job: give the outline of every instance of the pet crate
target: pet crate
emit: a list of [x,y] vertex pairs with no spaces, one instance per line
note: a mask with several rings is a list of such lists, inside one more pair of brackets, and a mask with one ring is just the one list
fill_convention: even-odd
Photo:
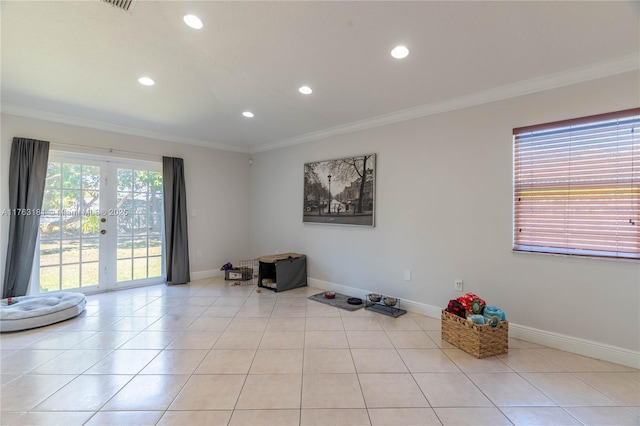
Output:
[[257,285],[258,269],[258,262],[255,258],[250,260],[242,260],[238,262],[238,266],[232,269],[225,270],[225,280],[234,281],[229,285],[240,285],[244,286],[249,285]]

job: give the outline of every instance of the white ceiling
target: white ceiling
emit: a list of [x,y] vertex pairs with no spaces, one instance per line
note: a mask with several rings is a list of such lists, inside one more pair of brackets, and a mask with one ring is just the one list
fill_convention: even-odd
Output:
[[[515,1],[493,2],[308,2],[136,1],[128,13],[98,1],[1,1],[1,99],[4,112],[164,139],[247,152],[252,152],[303,142],[325,136],[544,89],[640,68],[639,2],[523,2]],[[192,30],[181,19],[187,13],[197,14],[205,24],[203,30]],[[412,53],[404,60],[394,60],[388,52],[397,44],[406,44]],[[145,74],[157,81],[154,87],[142,87],[136,80]],[[307,97],[296,91],[303,83],[311,86],[315,92]],[[255,119],[246,119],[240,115],[245,109],[255,112]]]

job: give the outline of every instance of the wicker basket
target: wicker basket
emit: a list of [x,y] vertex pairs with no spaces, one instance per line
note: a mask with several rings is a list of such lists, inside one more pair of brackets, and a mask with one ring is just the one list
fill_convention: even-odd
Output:
[[467,320],[450,313],[442,310],[442,339],[479,359],[502,354],[508,353],[508,321],[500,321],[496,327],[489,325],[470,324]]

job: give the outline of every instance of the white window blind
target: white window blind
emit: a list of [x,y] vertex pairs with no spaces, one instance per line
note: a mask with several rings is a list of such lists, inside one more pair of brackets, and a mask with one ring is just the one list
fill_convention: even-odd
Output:
[[513,250],[528,251],[590,256],[640,259],[640,108],[540,125],[514,129],[514,227]]

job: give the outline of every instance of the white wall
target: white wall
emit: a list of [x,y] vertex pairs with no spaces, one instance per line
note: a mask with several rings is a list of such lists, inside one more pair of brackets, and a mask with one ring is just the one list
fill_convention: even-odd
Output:
[[[254,154],[251,172],[251,248],[254,255],[286,251],[306,253],[308,257],[308,274],[311,279],[387,294],[428,305],[441,307],[460,294],[453,290],[454,279],[464,279],[465,291],[470,291],[505,309],[511,322],[523,326],[636,351],[640,350],[640,263],[597,259],[584,259],[512,252],[512,128],[635,107],[639,106],[640,80],[637,71],[567,87],[338,136],[306,144]],[[361,154],[377,152],[377,196],[376,227],[366,228],[302,224],[303,163]],[[412,281],[403,281],[403,269],[412,269]]]
[[[184,158],[187,196],[187,206],[190,212],[195,209],[197,215],[188,217],[191,272],[196,272],[192,279],[218,272],[221,265],[229,261],[235,262],[246,258],[249,241],[249,175],[248,154],[225,151],[162,141],[110,132],[61,124],[5,114],[1,115],[0,159],[0,209],[8,208],[8,192],[9,158],[12,138],[16,136],[45,140],[59,144],[70,144],[132,151],[154,155],[160,162],[162,155]],[[0,266],[4,267],[8,234],[8,217],[2,217],[2,226],[0,230]],[[202,252],[202,258],[196,257],[197,250]],[[148,155],[139,158],[149,160]],[[124,155],[115,151],[114,155]],[[109,153],[97,151],[103,155]]]

